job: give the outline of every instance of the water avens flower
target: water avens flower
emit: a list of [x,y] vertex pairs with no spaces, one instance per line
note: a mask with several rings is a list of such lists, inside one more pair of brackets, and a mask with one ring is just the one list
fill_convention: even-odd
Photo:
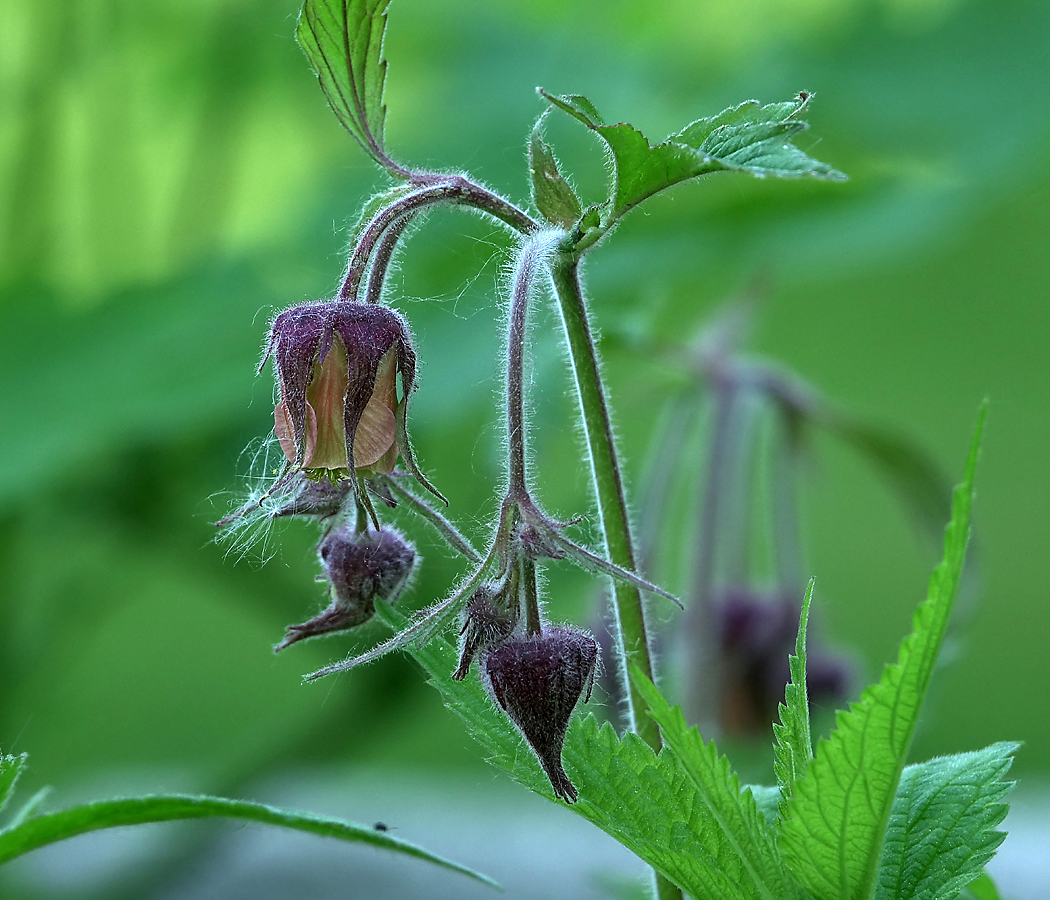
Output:
[[[398,313],[383,305],[340,302],[317,302],[300,305],[281,312],[272,323],[262,363],[273,357],[280,400],[274,411],[275,433],[290,466],[316,473],[355,470],[362,474],[392,472],[399,453],[413,469],[404,425],[407,403],[415,384],[415,355],[406,323]],[[398,401],[397,378],[401,375],[402,399]]]

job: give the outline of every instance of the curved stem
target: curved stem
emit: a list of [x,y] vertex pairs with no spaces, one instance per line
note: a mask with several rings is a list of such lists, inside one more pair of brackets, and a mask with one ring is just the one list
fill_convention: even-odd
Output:
[[559,230],[550,230],[538,233],[522,247],[513,277],[508,335],[506,383],[508,444],[509,451],[508,474],[508,494],[515,499],[524,499],[527,495],[526,462],[526,432],[524,418],[524,350],[527,333],[528,307],[532,295],[534,278],[537,268],[553,247],[565,234]]
[[412,181],[418,188],[378,212],[365,228],[351,254],[338,296],[340,302],[356,302],[364,275],[377,247],[387,230],[405,216],[411,217],[426,208],[443,204],[465,205],[487,213],[520,233],[530,234],[540,227],[529,215],[505,199],[462,176],[421,173],[413,175]]
[[416,190],[389,205],[376,214],[366,227],[352,251],[338,296],[340,302],[356,302],[361,283],[374,250],[388,228],[404,216],[413,214],[431,205],[447,202],[450,185],[439,183]]
[[369,276],[365,302],[369,304],[376,304],[380,302],[388,271],[400,241],[415,214],[407,214],[400,219],[391,224],[381,238],[375,252]]

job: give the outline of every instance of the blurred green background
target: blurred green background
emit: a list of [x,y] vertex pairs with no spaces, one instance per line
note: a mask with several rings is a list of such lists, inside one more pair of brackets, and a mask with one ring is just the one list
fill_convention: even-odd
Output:
[[[341,272],[346,227],[379,177],[331,114],[292,36],[296,6],[287,0],[1,0],[0,22],[0,749],[31,754],[27,789],[54,783],[60,803],[100,782],[232,792],[260,777],[311,764],[400,767],[433,774],[479,766],[479,752],[407,660],[394,657],[352,675],[304,687],[298,676],[381,636],[380,628],[270,653],[286,626],[321,606],[310,527],[282,524],[243,561],[225,557],[211,526],[242,490],[243,448],[272,428],[271,376],[253,377],[267,320],[276,308],[331,293]],[[1033,784],[1050,774],[1050,695],[1046,462],[1050,423],[1050,4],[1017,0],[671,0],[447,2],[396,0],[390,11],[387,143],[396,158],[417,166],[461,167],[522,203],[528,200],[524,140],[541,106],[533,87],[587,94],[610,120],[630,120],[654,139],[742,99],[785,100],[804,88],[817,94],[800,146],[852,176],[844,185],[718,177],[656,197],[590,258],[586,272],[630,486],[638,489],[663,400],[682,377],[637,347],[692,335],[721,303],[762,276],[770,284],[754,348],[790,366],[849,409],[907,433],[957,479],[981,398],[991,398],[976,509],[980,565],[956,622],[955,641],[928,708],[915,756],[972,749],[1003,738],[1026,741],[1014,773]],[[457,211],[439,211],[410,241],[393,284],[395,303],[412,320],[424,369],[412,419],[417,452],[468,532],[485,535],[500,474],[500,432],[495,410],[501,325],[496,301],[511,245],[499,228]],[[869,466],[838,444],[818,441],[804,482],[805,544],[826,634],[870,675],[896,650],[938,551]],[[540,493],[553,512],[567,516],[591,510],[555,317],[537,315],[533,422]],[[574,123],[551,119],[549,136],[582,192],[597,201],[604,181],[599,146]],[[552,616],[593,620],[597,583],[574,569],[548,570]],[[406,605],[439,597],[462,569],[413,522],[405,523],[426,560]],[[676,572],[653,573],[683,591]]]

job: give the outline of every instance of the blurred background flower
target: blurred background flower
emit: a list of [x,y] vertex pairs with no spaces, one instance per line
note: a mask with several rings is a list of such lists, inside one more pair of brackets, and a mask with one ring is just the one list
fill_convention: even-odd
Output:
[[[70,0],[0,5],[0,673],[0,748],[32,755],[24,790],[54,783],[56,804],[131,787],[274,795],[285,801],[299,772],[379,772],[436,786],[416,793],[423,805],[456,778],[487,789],[493,780],[472,743],[406,660],[395,657],[331,682],[303,687],[298,677],[377,639],[382,627],[299,645],[273,658],[274,637],[325,598],[314,578],[316,529],[279,519],[252,559],[234,564],[214,542],[214,522],[239,494],[242,448],[272,428],[271,383],[252,374],[273,311],[332,293],[342,272],[345,229],[379,176],[331,115],[292,37],[296,5],[285,0]],[[683,385],[683,369],[637,346],[681,341],[761,274],[768,288],[752,345],[859,415],[905,432],[947,472],[957,476],[980,398],[993,400],[979,480],[976,539],[981,565],[958,609],[953,656],[943,667],[914,751],[917,758],[1015,738],[1027,742],[1013,771],[1030,792],[1050,774],[1050,698],[1047,535],[1050,374],[1050,6],[1037,0],[679,0],[675,2],[508,0],[499,4],[397,0],[390,11],[387,144],[397,158],[423,166],[462,167],[518,200],[527,195],[524,141],[541,106],[532,89],[586,93],[600,108],[656,137],[743,99],[784,100],[803,89],[817,92],[803,146],[852,176],[845,186],[719,176],[654,199],[594,254],[586,269],[630,483],[638,502],[648,450],[666,399]],[[416,336],[425,378],[413,404],[413,433],[421,464],[449,497],[456,520],[475,536],[491,513],[501,469],[501,429],[493,413],[502,326],[493,302],[508,255],[505,234],[477,218],[439,210],[410,241],[391,287]],[[894,653],[938,551],[875,472],[841,444],[818,435],[799,490],[806,575],[816,574],[815,614],[832,646],[852,648],[859,684]],[[542,311],[533,335],[537,496],[553,514],[573,516],[591,503],[556,317]],[[176,873],[207,871],[208,842],[190,835],[109,867],[109,881],[50,882],[29,864],[5,872],[7,896],[160,896]],[[547,135],[587,203],[600,198],[604,178],[599,147],[577,123],[550,116]],[[398,521],[425,558],[406,607],[439,597],[461,569],[415,521]],[[565,564],[547,569],[551,616],[586,623],[593,613],[592,579]],[[768,740],[738,751],[747,778],[767,781]],[[692,528],[692,484],[670,506],[671,527]],[[687,594],[689,565],[670,559],[660,565],[666,586]],[[702,478],[707,434],[702,423],[684,444]],[[272,897],[307,894],[271,878]],[[678,616],[671,603],[656,602],[658,619]],[[483,856],[466,860],[500,877]],[[333,812],[359,819],[353,802]],[[458,856],[452,832],[440,850]]]

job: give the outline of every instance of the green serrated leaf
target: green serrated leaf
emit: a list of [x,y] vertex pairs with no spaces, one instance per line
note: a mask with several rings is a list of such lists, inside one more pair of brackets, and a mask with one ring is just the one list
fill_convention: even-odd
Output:
[[389,0],[306,0],[299,15],[296,36],[336,117],[372,158],[389,169],[392,165],[384,150],[385,105],[383,100],[387,64],[382,55]]
[[878,683],[866,689],[859,702],[837,716],[835,730],[819,746],[803,778],[797,780],[780,828],[780,846],[795,876],[816,900],[869,900],[876,886],[879,862],[895,796],[922,705],[943,640],[964,563],[969,533],[975,469],[985,411],[982,407],[968,460],[964,481],[954,492],[952,520],[946,530],[943,559],[930,578],[928,596],[915,613],[912,633],[901,644],[897,661],[886,666]]
[[744,789],[751,792],[759,811],[770,828],[774,828],[778,817],[781,798],[781,790],[778,786],[756,785],[747,785]]
[[764,105],[750,101],[722,112],[717,116],[697,121],[653,147],[640,131],[628,124],[607,125],[591,102],[580,95],[554,96],[541,89],[540,93],[553,105],[573,116],[602,137],[611,152],[613,163],[613,181],[607,225],[648,197],[681,181],[718,171],[729,170],[745,171],[758,176],[795,177],[806,175],[829,180],[841,180],[846,176],[827,165],[811,158],[789,142],[790,138],[808,126],[796,117],[809,103],[811,95],[802,93],[793,101]]
[[[570,725],[563,751],[563,764],[581,795],[571,809],[614,837],[648,864],[694,897],[717,897],[721,900],[752,900],[760,895],[747,888],[747,877],[742,865],[729,860],[726,869],[719,864],[719,852],[723,844],[693,783],[676,756],[667,748],[657,756],[638,736],[629,733],[621,739],[608,724],[601,725],[590,715],[576,718]],[[507,718],[497,709],[476,677],[454,682],[450,677],[457,664],[457,650],[439,635],[424,646],[409,651],[441,694],[447,706],[463,718],[474,738],[482,745],[490,762],[533,791],[554,800],[553,792],[533,753]],[[376,612],[393,630],[403,628],[408,619],[388,606]]]
[[980,875],[965,888],[960,896],[962,900],[1003,900],[996,885],[990,876],[985,872]]
[[28,758],[25,753],[18,756],[6,755],[0,756],[0,811],[3,810],[13,791],[17,781]]
[[562,175],[552,149],[543,140],[543,123],[546,113],[537,120],[530,137],[529,148],[529,159],[533,202],[539,212],[549,223],[569,229],[582,217],[582,205],[576,193]]
[[677,757],[692,782],[703,805],[704,829],[712,835],[711,846],[715,864],[724,871],[733,873],[734,880],[745,889],[747,895],[772,900],[781,900],[802,895],[799,887],[784,866],[774,844],[773,834],[750,789],[742,791],[738,776],[732,771],[727,759],[719,754],[713,742],[705,742],[697,729],[689,727],[679,707],[671,707],[653,683],[635,666],[630,675],[647,702],[649,715],[659,724],[664,741]]
[[1008,804],[1000,802],[1013,785],[1002,780],[1019,745],[1014,743],[999,743],[979,751],[938,758],[905,768],[894,800],[879,872],[874,900],[953,900],[963,887],[977,878],[1006,835],[997,829],[1008,811]]
[[810,579],[802,604],[794,654],[789,657],[790,682],[785,686],[785,702],[778,706],[780,722],[773,725],[775,739],[774,754],[774,770],[781,793],[780,815],[786,815],[786,800],[793,794],[795,783],[802,775],[812,758],[812,745],[806,674],[806,634],[809,612],[815,580]]
[[347,841],[368,844],[427,861],[496,887],[495,882],[476,871],[433,854],[415,845],[369,827],[285,810],[261,804],[206,796],[159,795],[98,802],[31,818],[16,827],[0,832],[0,864],[41,847],[85,833],[121,826],[192,819],[225,818],[269,824]]

